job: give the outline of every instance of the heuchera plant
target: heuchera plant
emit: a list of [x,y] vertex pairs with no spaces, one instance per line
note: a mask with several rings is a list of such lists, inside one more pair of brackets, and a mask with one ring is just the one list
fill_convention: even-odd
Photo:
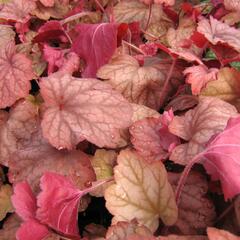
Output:
[[0,224],[0,240],[76,240],[81,239],[118,240],[239,240],[240,230],[240,16],[240,0],[234,0],[31,0],[0,0]]

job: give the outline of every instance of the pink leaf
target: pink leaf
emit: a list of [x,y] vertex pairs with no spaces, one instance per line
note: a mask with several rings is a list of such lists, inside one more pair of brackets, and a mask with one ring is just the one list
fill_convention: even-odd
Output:
[[26,222],[22,223],[16,234],[16,239],[19,240],[42,240],[46,238],[49,233],[48,228],[44,225],[41,224],[35,220],[30,220]]
[[210,142],[207,147],[203,154],[205,160],[204,160],[203,164],[207,171],[212,177],[213,180],[220,180],[221,182],[224,194],[226,200],[235,196],[240,193],[240,162],[239,158],[240,150],[240,139],[239,135],[240,127],[240,118],[239,116],[235,118],[231,118],[228,122],[227,127]]
[[150,162],[155,161],[157,161],[165,159],[168,157],[168,152],[162,147],[161,142],[161,137],[159,133],[160,130],[162,126],[161,125],[161,119],[159,118],[146,118],[144,119],[136,122],[131,126],[130,131],[132,138],[131,136],[131,141],[134,147],[140,155]]
[[2,4],[0,6],[0,18],[2,19],[9,20],[13,20],[19,22],[25,22],[29,17],[30,12],[34,10],[36,8],[36,4],[35,1],[31,0],[13,0],[9,1],[5,1],[7,2]]
[[72,52],[65,54],[65,51],[61,49],[56,49],[47,45],[48,44],[44,44],[43,52],[43,56],[44,58],[48,63],[48,74],[50,74],[54,72],[58,69],[61,71],[72,74],[73,72],[78,70],[79,66],[79,62],[80,62],[79,58],[76,53]]
[[78,32],[78,37],[74,41],[72,46],[72,50],[77,53],[80,57],[84,59],[86,63],[86,67],[82,75],[84,77],[96,77],[96,73],[98,69],[109,61],[116,49],[117,45],[117,25],[112,23],[103,23],[99,24],[83,24],[77,25],[75,30]]
[[41,179],[41,183],[40,184],[42,191],[38,196],[37,199],[38,208],[37,213],[37,217],[42,223],[46,224],[57,231],[69,235],[76,236],[80,235],[77,227],[78,209],[79,201],[84,192],[77,189],[73,184],[73,183],[63,176],[54,173],[46,172]]
[[14,193],[12,197],[12,202],[16,210],[16,213],[25,221],[32,220],[30,219],[35,219],[36,209],[37,211],[37,206],[36,199],[28,183],[26,181],[24,182],[18,183],[14,188]]
[[183,73],[185,75],[187,75],[186,82],[191,84],[192,91],[193,95],[198,95],[203,87],[210,81],[215,80],[217,80],[217,74],[219,70],[216,68],[212,68],[208,69],[205,65],[197,65],[199,66],[194,66],[186,68]]
[[225,129],[210,140],[205,150],[194,157],[185,168],[179,181],[178,186],[176,192],[176,199],[178,203],[180,196],[183,187],[186,181],[186,179],[191,169],[195,163],[202,163],[207,171],[211,176],[213,180],[220,180],[222,187],[224,195],[225,200],[231,199],[235,196],[240,193],[240,162],[239,158],[240,146],[240,139],[239,135],[240,127],[240,116],[234,118],[230,118]]
[[168,131],[168,127],[163,125],[163,119],[159,118],[146,118],[136,122],[131,126],[130,131],[132,136],[131,140],[135,148],[140,155],[150,162],[155,161],[166,159],[169,155],[168,150],[172,144],[177,145],[180,143],[178,137],[172,134]]
[[227,10],[230,10],[240,12],[240,1],[234,0],[224,0],[224,5]]
[[74,148],[76,144],[85,139],[101,147],[104,146],[113,146],[119,139],[119,129],[128,127],[131,123],[132,111],[131,105],[117,92],[112,90],[111,86],[96,79],[81,79],[72,77],[67,74],[57,73],[59,74],[52,74],[49,78],[44,78],[40,84],[41,88],[41,93],[46,104],[46,110],[44,114],[42,124],[43,134],[49,141],[52,145],[58,148]]
[[229,118],[237,115],[237,111],[235,107],[228,103],[221,100],[217,98],[211,97],[199,97],[199,104],[194,108],[186,112],[184,116],[174,116],[173,121],[170,122],[169,128],[170,132],[182,138],[187,142],[180,145],[176,146],[171,154],[170,159],[176,163],[185,165],[196,155],[204,150],[207,143],[212,136],[222,131],[225,127]]
[[220,21],[219,21],[211,16],[210,15],[210,20],[205,19],[201,20],[198,24],[198,29],[197,27],[198,32],[202,33],[208,40],[210,42],[215,45],[218,43],[226,43],[230,46],[232,47],[239,52],[240,52],[240,30],[233,27],[231,27],[227,24]]
[[12,105],[15,101],[19,99],[27,96],[30,89],[30,81],[34,76],[32,68],[32,64],[30,60],[23,54],[19,53],[15,53],[15,47],[12,42],[0,50],[0,108],[4,108]]

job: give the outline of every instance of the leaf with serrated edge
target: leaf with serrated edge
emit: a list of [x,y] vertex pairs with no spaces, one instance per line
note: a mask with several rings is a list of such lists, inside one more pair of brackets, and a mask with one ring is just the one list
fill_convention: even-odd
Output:
[[46,110],[43,117],[42,124],[43,134],[53,146],[59,149],[63,148],[72,149],[81,141],[86,139],[100,147],[107,146],[114,146],[119,139],[119,129],[126,128],[131,124],[132,110],[131,105],[119,93],[112,89],[110,85],[102,82],[96,79],[85,79],[75,78],[67,74],[63,74],[59,72],[43,79],[40,84],[42,95],[46,105]]
[[[142,27],[146,27],[146,23],[148,19],[149,13],[149,8],[146,4],[141,3],[137,0],[124,0],[120,2],[113,8],[113,14],[116,22],[119,23],[125,23],[140,22],[140,23]],[[163,13],[162,6],[160,5],[154,4],[152,7],[151,17],[149,23],[157,22],[161,20],[164,16],[166,18],[165,14]]]
[[202,33],[208,40],[210,42],[215,45],[218,43],[225,43],[232,47],[237,51],[240,52],[240,30],[236,28],[232,27],[231,27],[227,24],[220,21],[210,16],[210,20],[204,19],[201,20],[198,24],[198,29],[197,27],[198,32]]
[[177,208],[173,191],[170,184],[168,183],[166,171],[162,162],[156,162],[152,164],[148,164],[144,159],[139,156],[132,150],[123,150],[118,157],[118,164],[114,169],[114,173],[116,184],[111,185],[105,192],[106,206],[109,211],[114,215],[112,222],[114,223],[118,221],[129,221],[135,218],[140,224],[144,224],[153,231],[157,229],[160,217],[166,225],[171,225],[175,223],[177,219]]
[[23,54],[19,53],[15,53],[15,47],[13,43],[9,43],[9,44],[0,50],[0,108],[4,108],[12,105],[15,101],[19,99],[27,96],[31,87],[30,81],[34,76],[32,68],[32,64],[30,60]]
[[112,59],[109,64],[107,64],[100,68],[97,74],[98,77],[108,82],[117,90],[122,93],[124,97],[128,99],[131,102],[144,105],[154,109],[158,109],[160,104],[159,100],[162,93],[162,89],[165,79],[165,74],[156,68],[149,66],[143,66],[141,67],[136,59],[128,55],[119,55]]
[[32,11],[36,8],[36,4],[35,1],[31,0],[11,0],[1,6],[0,17],[1,19],[12,20],[20,22],[24,22],[28,17],[31,11]]
[[106,240],[120,240],[125,239],[129,236],[133,234],[137,234],[142,237],[145,236],[152,236],[152,234],[150,230],[144,226],[138,224],[136,220],[132,220],[134,221],[128,222],[121,221],[109,227],[106,236]]
[[195,108],[190,110],[186,112],[184,116],[175,116],[169,126],[170,132],[180,137],[188,142],[175,147],[170,157],[171,160],[182,165],[186,165],[193,157],[204,149],[205,145],[208,141],[213,135],[218,133],[223,130],[226,125],[229,118],[237,115],[237,111],[236,108],[228,103],[216,98],[210,97],[199,97],[199,104]]
[[240,81],[239,83],[240,76],[240,72],[233,68],[230,68],[226,67],[219,70],[218,76],[216,81],[212,81],[207,84],[205,88],[201,91],[200,95],[205,96],[209,96],[216,97],[225,101],[229,102],[234,105],[237,106],[240,99]]

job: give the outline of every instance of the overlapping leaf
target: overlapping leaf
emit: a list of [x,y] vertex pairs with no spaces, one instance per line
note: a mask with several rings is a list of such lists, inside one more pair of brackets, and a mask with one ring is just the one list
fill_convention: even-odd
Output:
[[186,112],[184,116],[175,116],[169,127],[169,131],[187,141],[187,143],[182,144],[176,147],[171,154],[170,159],[180,164],[186,165],[194,156],[204,150],[205,146],[208,141],[213,135],[218,133],[222,131],[225,127],[229,118],[238,115],[235,107],[223,101],[216,98],[206,97],[201,97],[199,100],[199,104],[195,108],[190,110]]
[[31,61],[23,54],[15,52],[15,47],[13,43],[9,43],[8,45],[0,50],[0,108],[4,108],[12,105],[15,101],[19,99],[27,96],[31,87],[30,82],[34,76],[32,68]]
[[117,158],[118,164],[114,169],[114,175],[116,183],[110,186],[105,192],[106,206],[109,211],[114,215],[113,222],[114,223],[118,221],[129,221],[135,218],[141,224],[143,224],[148,227],[153,231],[157,229],[160,217],[166,225],[171,225],[175,223],[177,219],[177,209],[172,188],[169,182],[168,184],[166,171],[162,162],[154,162],[153,164],[149,164],[132,150],[123,150]]
[[95,79],[81,79],[72,77],[67,74],[57,73],[41,80],[41,93],[46,105],[46,110],[44,114],[42,124],[43,134],[53,146],[59,149],[66,148],[71,149],[75,147],[77,143],[85,139],[101,147],[104,146],[112,146],[119,140],[119,129],[124,128],[129,126],[131,122],[132,110],[130,104],[117,92],[113,90],[110,85],[101,82]]
[[96,77],[97,70],[103,65],[107,63],[115,52],[117,45],[117,24],[109,23],[102,23],[100,24],[93,24],[95,25],[87,24],[81,24],[77,26],[75,30],[78,34],[78,37],[74,41],[72,46],[72,50],[78,54],[85,62],[86,66],[82,74],[83,77]]
[[98,71],[97,76],[102,79],[110,83],[114,88],[120,92],[131,102],[144,105],[154,109],[158,109],[160,105],[160,98],[166,75],[156,68],[155,67],[147,66],[140,67],[138,61],[134,58],[128,55],[119,55],[112,59],[110,63],[104,66]]
[[232,47],[239,52],[240,52],[240,30],[233,27],[231,27],[225,23],[223,23],[219,21],[211,16],[210,15],[210,20],[204,19],[199,22],[197,30],[201,33],[208,39],[210,43],[214,44],[214,45],[218,43],[225,43]]

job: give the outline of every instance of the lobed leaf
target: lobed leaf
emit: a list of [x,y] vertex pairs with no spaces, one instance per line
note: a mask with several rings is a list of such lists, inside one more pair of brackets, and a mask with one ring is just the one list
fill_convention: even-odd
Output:
[[41,80],[40,86],[42,95],[46,105],[46,110],[43,117],[42,124],[43,134],[53,146],[59,149],[65,148],[72,149],[81,141],[86,139],[100,147],[107,146],[113,146],[119,140],[119,129],[128,127],[131,122],[132,110],[130,104],[117,92],[112,90],[111,86],[96,79],[82,79],[71,77],[69,74],[57,73]]
[[114,216],[113,223],[120,221],[129,221],[135,218],[141,224],[143,224],[148,227],[154,232],[157,228],[159,223],[159,217],[167,225],[171,225],[175,223],[177,219],[177,208],[173,192],[171,186],[168,182],[165,168],[162,162],[156,162],[149,164],[132,150],[122,150],[117,160],[118,164],[114,169],[114,175],[116,183],[112,185],[105,191],[106,207]]
[[175,116],[169,126],[170,132],[178,136],[187,141],[187,143],[182,144],[175,147],[170,157],[171,160],[175,162],[180,164],[185,165],[197,154],[204,150],[207,143],[212,136],[222,131],[226,125],[229,118],[238,115],[235,107],[219,99],[211,97],[199,97],[199,104],[195,108],[190,110],[186,112],[184,116]]

